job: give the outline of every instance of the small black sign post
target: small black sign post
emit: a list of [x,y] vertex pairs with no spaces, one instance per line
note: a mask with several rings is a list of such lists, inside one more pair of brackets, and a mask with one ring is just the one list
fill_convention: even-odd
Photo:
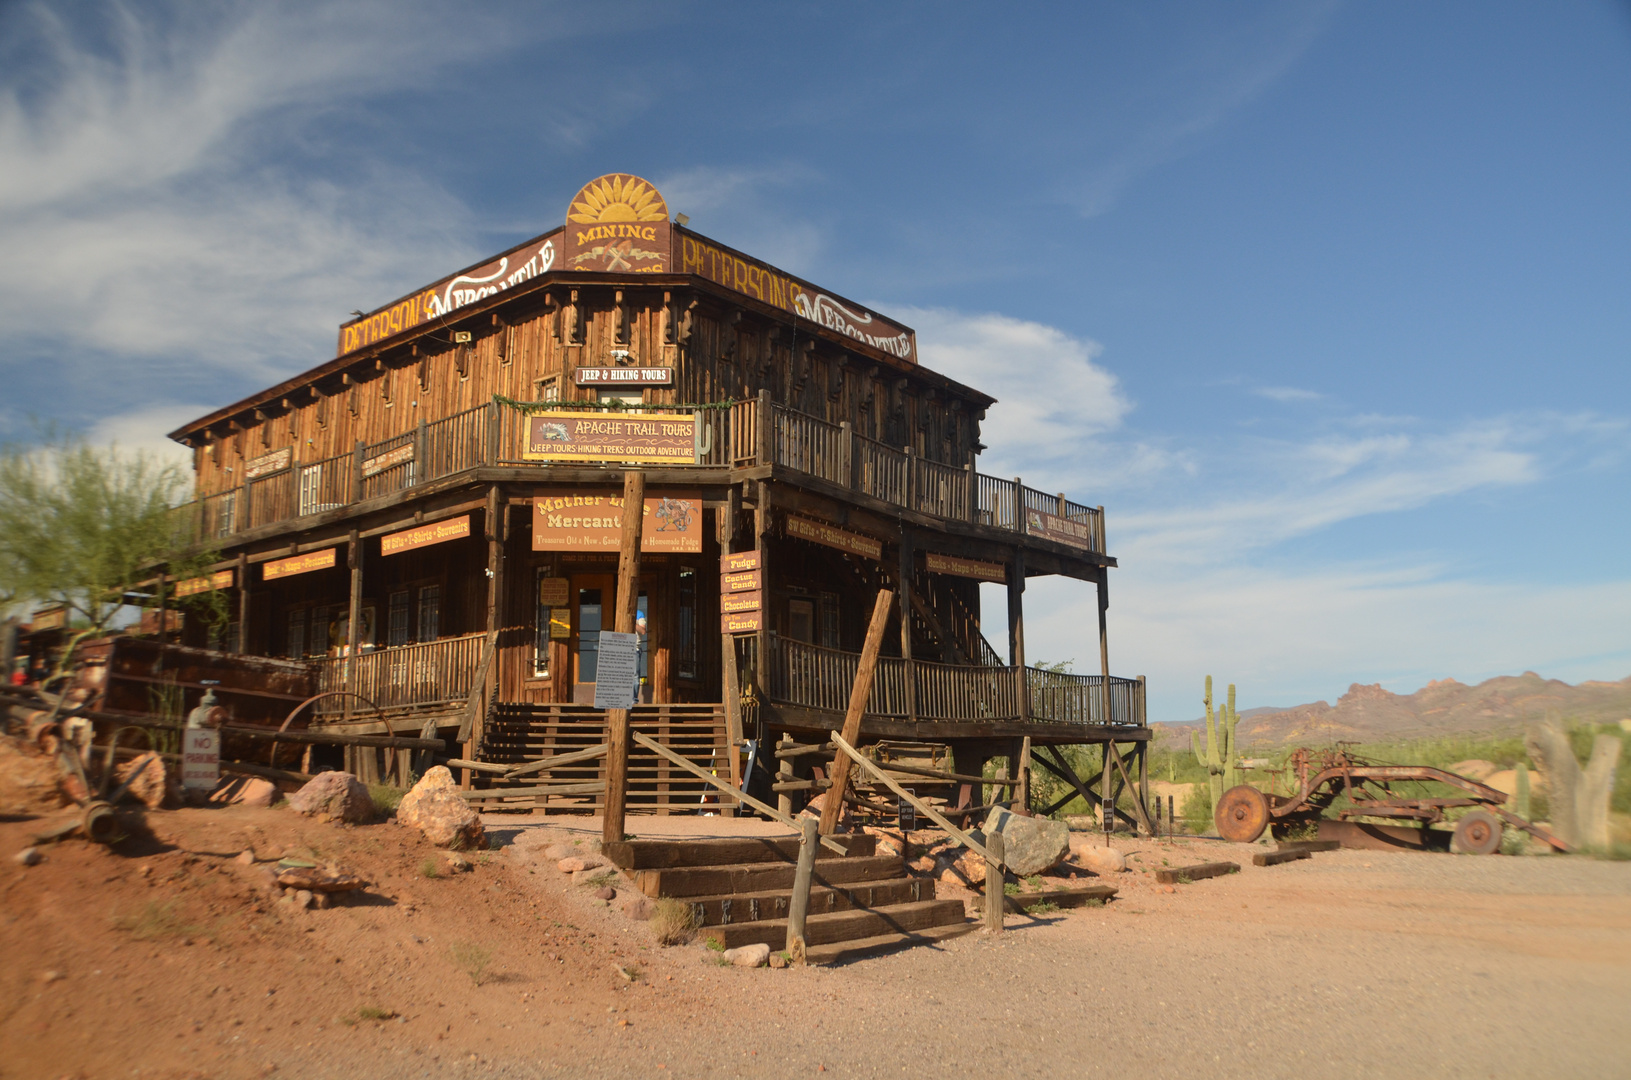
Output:
[[[898,822],[901,832],[902,854],[903,859],[910,860],[910,833],[917,828],[917,816],[916,807],[903,796],[898,798]],[[909,789],[905,789],[910,793],[916,795]]]

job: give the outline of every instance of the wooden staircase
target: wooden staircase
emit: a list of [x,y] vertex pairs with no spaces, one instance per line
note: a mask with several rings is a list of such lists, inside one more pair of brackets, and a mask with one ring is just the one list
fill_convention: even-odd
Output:
[[[688,840],[636,840],[606,845],[602,852],[648,897],[678,899],[692,906],[701,935],[728,948],[759,942],[783,949],[799,844],[798,836]],[[901,856],[877,855],[875,837],[855,834],[832,837],[847,849],[843,857],[823,847],[817,849],[806,924],[807,959],[813,964],[827,964],[952,938],[975,929],[977,924],[965,918],[962,900],[935,899],[935,880],[908,876]]]

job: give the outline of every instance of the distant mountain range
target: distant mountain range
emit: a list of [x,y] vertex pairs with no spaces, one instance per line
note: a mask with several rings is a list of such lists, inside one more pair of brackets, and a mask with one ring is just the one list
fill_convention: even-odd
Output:
[[[1371,742],[1454,735],[1519,733],[1528,725],[1555,714],[1566,722],[1613,723],[1631,719],[1631,677],[1617,682],[1586,681],[1575,686],[1527,672],[1519,676],[1496,677],[1470,687],[1451,678],[1436,680],[1410,696],[1391,693],[1379,685],[1353,684],[1334,706],[1324,701],[1287,708],[1261,707],[1242,711],[1236,738],[1241,749],[1280,747],[1295,744],[1318,746],[1342,741]],[[1188,744],[1191,730],[1204,729],[1204,718],[1187,723],[1154,723],[1158,741]]]

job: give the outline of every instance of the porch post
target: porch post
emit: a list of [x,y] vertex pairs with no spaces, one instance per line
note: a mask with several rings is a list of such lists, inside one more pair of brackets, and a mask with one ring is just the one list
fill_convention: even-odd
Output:
[[[756,484],[755,535],[755,547],[759,554],[761,589],[760,630],[754,634],[755,648],[752,676],[758,698],[762,700],[766,697],[769,685],[772,566],[767,547],[772,521],[770,483],[762,480]],[[770,422],[769,402],[763,401],[761,414]]]
[[239,592],[239,628],[237,641],[230,644],[231,648],[240,654],[247,654],[250,611],[250,597],[248,585],[248,563],[246,551],[241,551],[238,560],[237,576]]
[[[1111,703],[1107,643],[1107,568],[1100,566],[1096,580],[1098,604],[1098,619],[1101,666],[1101,692],[1102,722],[1108,739],[1111,733]],[[1115,751],[1112,742],[1106,741],[1103,745],[1104,756],[1100,790],[1102,797],[1110,802],[1113,809],[1112,778],[1112,755]],[[1113,810],[1105,817],[1104,828],[1108,831],[1113,828]]]
[[[721,694],[725,712],[730,780],[734,787],[741,788],[740,746],[743,736],[740,691],[735,635],[721,633]],[[736,522],[736,514],[740,499],[739,490],[733,486],[729,489],[724,505],[716,513],[719,546],[723,555],[732,553]],[[721,800],[722,816],[733,817],[737,811],[734,804],[728,806]]]
[[[614,630],[619,633],[635,633],[635,617],[639,594],[640,546],[644,496],[644,474],[637,470],[624,472],[622,527]],[[603,819],[603,843],[619,842],[623,839],[626,807],[630,720],[630,709],[609,709],[607,713],[607,742],[605,800]]]
[[[488,547],[488,590],[486,620],[487,641],[493,644],[494,656],[486,671],[485,699],[489,708],[497,695],[500,667],[497,652],[497,637],[503,622],[504,543],[507,539],[508,509],[503,500],[503,494],[498,484],[489,488],[485,518]],[[476,745],[480,744],[485,725],[485,711],[473,725],[472,738]]]
[[[362,545],[357,528],[352,528],[349,533],[347,551],[347,564],[350,571],[350,580],[345,661],[343,667],[343,687],[346,691],[355,692],[353,682],[357,656],[363,579]],[[349,719],[354,699],[348,696],[343,699],[345,703],[343,713],[344,719]]]
[[912,649],[911,614],[913,589],[914,563],[911,533],[903,525],[899,548],[899,606],[901,653],[905,670],[904,691],[908,722],[916,723],[918,712],[916,696],[917,681]]
[[1008,590],[1009,655],[1015,670],[1016,707],[1021,720],[1028,720],[1030,714],[1024,641],[1022,599],[1025,583],[1024,548],[1016,546],[1007,582]]

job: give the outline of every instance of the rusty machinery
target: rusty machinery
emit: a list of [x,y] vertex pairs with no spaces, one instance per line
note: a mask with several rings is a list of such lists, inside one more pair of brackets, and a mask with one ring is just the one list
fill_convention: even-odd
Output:
[[[1477,781],[1436,767],[1381,764],[1367,761],[1340,749],[1315,755],[1301,747],[1289,759],[1298,781],[1297,795],[1267,794],[1247,784],[1224,791],[1213,816],[1221,837],[1236,842],[1253,842],[1271,825],[1289,826],[1316,822],[1341,795],[1350,802],[1337,811],[1338,818],[1391,818],[1419,822],[1423,827],[1444,821],[1447,808],[1474,807],[1456,823],[1454,838],[1459,849],[1470,854],[1492,854],[1500,848],[1504,822],[1529,833],[1562,852],[1571,848],[1547,830],[1503,808],[1507,794]],[[1394,792],[1393,784],[1438,782],[1460,793],[1446,797],[1412,797]]]

